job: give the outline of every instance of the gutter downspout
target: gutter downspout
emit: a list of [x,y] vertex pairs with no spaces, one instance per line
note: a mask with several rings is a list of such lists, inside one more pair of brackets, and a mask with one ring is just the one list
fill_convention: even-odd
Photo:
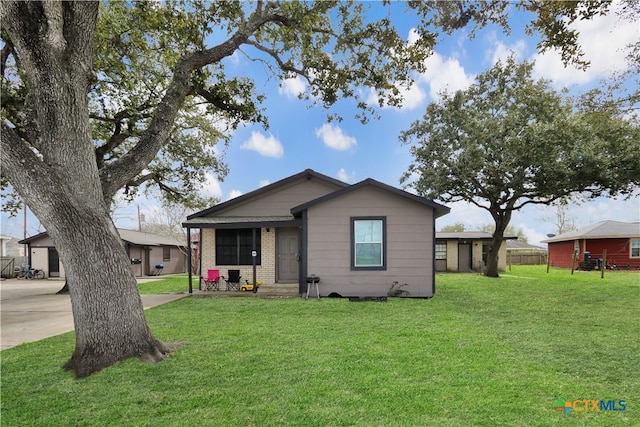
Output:
[[299,291],[300,295],[304,295],[307,291],[308,285],[306,281],[308,265],[308,259],[307,261],[308,253],[308,222],[307,209],[302,211],[302,221],[300,241],[300,249],[301,257],[300,255],[299,282]]
[[436,296],[435,295],[436,289],[436,258],[435,254],[436,240],[436,219],[437,211],[434,207],[433,211],[432,224],[432,246],[433,244],[432,251],[433,255],[432,260],[432,297]]

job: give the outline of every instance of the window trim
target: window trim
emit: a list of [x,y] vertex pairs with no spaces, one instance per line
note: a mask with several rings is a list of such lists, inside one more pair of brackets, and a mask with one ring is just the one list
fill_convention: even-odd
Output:
[[[215,230],[214,240],[215,254],[215,266],[244,266],[253,264],[251,253],[252,249],[246,243],[243,239],[249,238],[242,233],[251,235],[253,229],[249,228],[234,228],[230,229],[220,228]],[[220,246],[218,242],[218,232],[230,233],[235,231],[235,241],[232,247],[235,251],[233,257],[236,262],[230,263],[225,263],[224,255],[219,252]],[[256,228],[256,248],[257,254],[256,261],[256,265],[261,265],[261,240],[262,234],[260,228]]]
[[[640,258],[640,238],[630,238],[629,247],[629,258],[634,258],[632,259]],[[636,248],[638,248],[638,255],[633,255],[634,243],[636,240],[637,244]]]
[[[440,242],[436,242],[434,248],[434,259],[437,261],[446,261],[447,259],[447,244],[445,241],[444,243]],[[444,251],[438,251],[438,246],[442,246],[444,247]],[[439,253],[445,255],[441,258],[437,258]]]
[[167,246],[163,246],[163,262],[170,261],[171,259],[171,247]]
[[[387,269],[387,239],[386,220],[386,216],[359,216],[350,218],[350,250],[351,254],[350,259],[351,271],[383,271]],[[355,257],[356,253],[355,226],[357,221],[381,221],[382,228],[381,233],[382,231],[382,265],[360,266],[356,265],[356,261]]]

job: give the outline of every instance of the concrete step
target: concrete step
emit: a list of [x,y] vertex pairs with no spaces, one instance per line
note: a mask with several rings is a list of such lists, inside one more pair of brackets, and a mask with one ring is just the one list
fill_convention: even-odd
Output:
[[267,295],[280,295],[299,296],[299,285],[296,283],[293,284],[275,284],[261,285],[258,290],[258,294]]
[[[297,283],[291,284],[266,284],[259,286],[257,294],[250,291],[244,292],[220,290],[221,291],[199,291],[198,293],[202,296],[241,296],[250,297],[254,296],[261,297],[299,297],[299,287]],[[223,284],[222,289],[225,289]]]

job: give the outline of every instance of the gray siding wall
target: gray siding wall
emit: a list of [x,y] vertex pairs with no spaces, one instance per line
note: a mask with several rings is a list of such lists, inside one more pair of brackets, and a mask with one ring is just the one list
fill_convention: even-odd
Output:
[[154,272],[156,264],[163,264],[164,268],[161,274],[169,274],[184,273],[187,271],[186,266],[186,254],[176,247],[171,247],[170,252],[170,260],[163,260],[163,247],[150,247],[149,258],[149,269],[148,273],[151,274]]
[[340,187],[332,185],[326,182],[314,178],[310,179],[303,178],[303,179],[293,182],[286,186],[277,188],[271,191],[265,193],[256,198],[251,198],[241,205],[237,205],[223,211],[216,213],[216,216],[285,216],[291,214],[291,208],[322,196],[334,191]]
[[[432,297],[434,224],[433,209],[402,197],[374,187],[366,187],[308,208],[308,266],[307,273],[320,276],[320,287],[321,295],[325,296],[335,291],[343,296],[385,296],[394,281],[409,285],[402,288],[410,292],[411,297]],[[351,246],[350,219],[354,216],[386,216],[387,259],[386,270],[351,271]]]

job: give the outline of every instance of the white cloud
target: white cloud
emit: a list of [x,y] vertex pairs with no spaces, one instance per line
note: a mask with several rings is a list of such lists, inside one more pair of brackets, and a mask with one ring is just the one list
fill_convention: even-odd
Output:
[[341,168],[337,173],[337,178],[343,182],[352,183],[355,181],[356,173],[355,171],[348,172],[343,168]]
[[229,200],[240,196],[243,195],[243,192],[239,190],[235,189],[233,189],[229,194],[227,200]]
[[300,94],[305,92],[306,88],[306,84],[305,83],[300,76],[295,76],[297,77],[293,78],[282,80],[278,89],[279,94],[284,95],[290,98],[297,98]]
[[437,222],[436,229],[438,230],[447,225],[453,225],[459,223],[464,224],[467,231],[473,231],[477,230],[482,226],[486,224],[495,224],[489,212],[470,203],[463,201],[456,202],[445,203],[443,204],[451,209],[450,213],[438,219]]
[[214,197],[221,200],[223,194],[220,182],[214,175],[210,173],[206,173],[206,177],[203,183],[203,185],[200,191],[200,195],[204,197]]
[[559,87],[575,84],[585,84],[604,77],[613,71],[625,70],[629,65],[626,60],[626,45],[637,42],[639,31],[638,23],[621,20],[617,13],[622,6],[617,2],[606,15],[594,17],[590,20],[580,21],[572,24],[570,28],[575,29],[580,33],[578,42],[584,52],[584,59],[591,62],[589,67],[586,71],[579,70],[572,66],[564,67],[559,54],[555,51],[550,51],[543,54],[535,54],[533,58],[536,62],[534,73],[536,78],[544,78],[552,80]]
[[576,215],[577,219],[576,224],[580,228],[602,221],[611,220],[626,222],[636,222],[640,221],[640,203],[637,198],[626,200],[619,198],[615,199],[602,197],[595,200],[584,203],[581,207],[576,209]]
[[230,62],[235,65],[238,65],[240,62],[240,56],[237,50],[236,50],[231,56],[227,57]]
[[270,181],[266,179],[264,179],[259,181],[259,188],[265,187],[266,186],[270,184]]
[[[410,88],[405,85],[398,83],[395,84],[403,99],[401,109],[404,110],[412,110],[422,105],[426,97],[425,91],[415,81]],[[378,96],[374,89],[370,88],[366,103],[369,105],[379,105],[378,100]],[[381,108],[397,108],[389,105],[385,105]]]
[[402,107],[403,110],[412,110],[416,108],[421,106],[426,98],[426,94],[424,90],[415,82],[410,88],[400,85],[398,87],[403,98]]
[[346,135],[340,127],[329,124],[324,124],[322,127],[315,130],[316,136],[321,139],[326,146],[333,149],[341,151],[345,151],[357,145],[357,141],[356,138]]
[[428,69],[424,73],[420,74],[418,81],[429,84],[431,98],[435,100],[441,97],[437,94],[445,90],[449,93],[451,93],[468,88],[473,82],[476,76],[467,74],[458,59],[452,58],[444,59],[441,54],[435,53],[424,62]]
[[501,40],[495,39],[492,41],[493,45],[493,49],[488,49],[486,53],[486,57],[490,62],[493,67],[500,60],[503,64],[508,57],[513,55],[518,62],[523,59],[526,49],[526,44],[524,40],[519,40],[511,45],[506,45]]
[[239,147],[244,150],[251,150],[256,151],[261,155],[265,157],[281,158],[284,154],[284,150],[282,145],[276,138],[271,135],[267,137],[255,131],[253,131],[250,138]]
[[[422,105],[426,97],[425,92],[416,81],[409,88],[407,84],[396,82],[394,84],[403,99],[401,107],[397,107],[388,105],[383,105],[382,108],[399,108],[403,110],[412,110]],[[370,106],[379,106],[378,94],[375,89],[369,87],[369,92],[366,99],[366,103]],[[410,46],[414,44],[420,37],[415,28],[411,28],[407,38],[407,44]],[[388,97],[391,91],[383,91],[383,97]]]
[[408,35],[407,40],[407,46],[411,46],[417,42],[420,38],[420,36],[418,32],[415,28],[411,28]]
[[535,229],[530,227],[524,222],[520,222],[517,226],[514,227],[516,231],[520,229],[524,234],[528,240],[528,244],[544,247],[547,245],[540,243],[543,239],[544,240],[549,238],[543,233]]

